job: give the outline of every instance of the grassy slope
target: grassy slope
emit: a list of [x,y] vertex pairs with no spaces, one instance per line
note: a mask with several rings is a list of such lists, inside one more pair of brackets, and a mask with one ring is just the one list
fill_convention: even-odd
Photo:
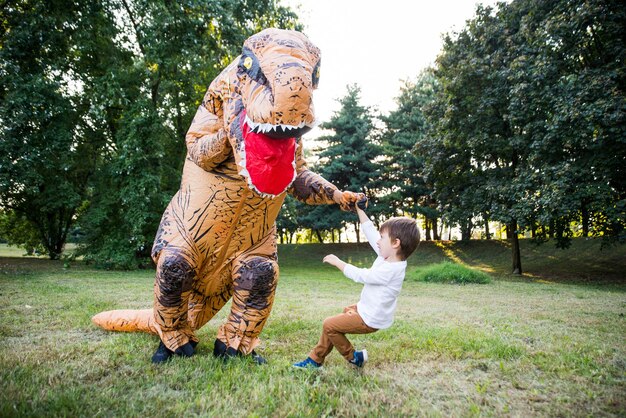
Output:
[[[569,249],[563,250],[556,248],[552,242],[541,245],[536,245],[527,240],[521,240],[521,253],[524,273],[522,280],[543,280],[565,282],[626,283],[626,245],[601,248],[601,240],[574,239]],[[510,246],[506,241],[474,241],[466,243],[456,241],[422,242],[415,253],[409,260],[409,269],[440,262],[447,260],[462,263],[488,273],[497,278],[516,280],[520,277],[510,275],[512,260]],[[345,258],[349,261],[367,264],[373,262],[373,256],[368,244],[327,244],[323,245],[284,245],[280,247],[281,266],[303,266],[316,268],[320,266],[319,261],[329,252]]]
[[[498,243],[451,244],[440,247],[425,242],[409,265],[414,269],[452,256],[491,273],[499,280],[489,285],[457,286],[411,282],[405,283],[393,328],[370,335],[350,337],[357,346],[369,349],[371,360],[364,371],[350,370],[339,355],[332,353],[322,373],[292,371],[290,364],[303,358],[317,339],[323,317],[335,314],[345,305],[357,301],[360,288],[318,260],[329,251],[359,264],[373,261],[367,246],[341,245],[280,246],[281,279],[272,316],[264,329],[261,350],[271,363],[265,368],[238,361],[225,365],[211,357],[212,342],[226,309],[197,333],[201,339],[198,356],[155,368],[147,361],[158,343],[155,337],[142,334],[107,333],[90,325],[90,316],[105,309],[150,307],[153,272],[109,272],[92,270],[78,263],[64,271],[62,263],[36,259],[0,258],[0,376],[0,416],[29,415],[133,415],[166,416],[187,414],[248,416],[327,415],[344,416],[432,415],[436,416],[507,415],[625,416],[626,410],[626,344],[625,249],[619,248],[598,252],[595,242],[578,241],[571,252],[559,252],[550,247],[524,247],[525,268],[531,275],[519,279],[508,276],[509,252]],[[593,278],[594,283],[611,282],[601,285],[585,284]]]

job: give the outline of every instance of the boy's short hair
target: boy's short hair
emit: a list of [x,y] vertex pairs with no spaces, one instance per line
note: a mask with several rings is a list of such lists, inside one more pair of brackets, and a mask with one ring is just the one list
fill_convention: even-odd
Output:
[[402,260],[406,260],[415,250],[420,240],[420,233],[415,220],[405,217],[393,217],[384,222],[380,228],[380,232],[387,232],[391,240],[399,239],[401,244],[398,254]]

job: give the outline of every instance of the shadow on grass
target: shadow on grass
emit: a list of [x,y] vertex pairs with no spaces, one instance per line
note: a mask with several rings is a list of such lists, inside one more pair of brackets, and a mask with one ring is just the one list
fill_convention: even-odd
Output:
[[529,240],[520,240],[521,261],[524,274],[520,276],[511,274],[512,264],[512,251],[510,242],[500,240],[488,241],[460,242],[444,241],[429,243],[439,249],[447,259],[479,269],[500,279],[560,283],[600,285],[609,284],[626,284],[626,246],[618,246],[601,248],[601,241],[592,239],[574,239],[570,248],[564,250],[555,247],[554,242],[550,242],[540,245],[535,244]]

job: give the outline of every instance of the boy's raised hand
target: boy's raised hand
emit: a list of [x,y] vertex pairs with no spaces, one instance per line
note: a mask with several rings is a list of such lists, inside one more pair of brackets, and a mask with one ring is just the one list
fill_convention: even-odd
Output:
[[356,203],[357,210],[358,209],[365,211],[368,205],[368,198],[363,193],[359,193],[359,199]]

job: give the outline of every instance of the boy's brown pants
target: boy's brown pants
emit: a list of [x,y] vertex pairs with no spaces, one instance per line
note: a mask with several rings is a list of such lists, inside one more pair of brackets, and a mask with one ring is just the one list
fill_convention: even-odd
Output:
[[309,357],[318,363],[324,363],[325,358],[332,350],[334,346],[347,361],[353,360],[354,347],[344,334],[366,334],[375,332],[377,329],[367,326],[361,317],[358,313],[356,304],[344,308],[343,313],[332,317],[326,318],[323,323],[323,330],[318,343],[310,352]]

